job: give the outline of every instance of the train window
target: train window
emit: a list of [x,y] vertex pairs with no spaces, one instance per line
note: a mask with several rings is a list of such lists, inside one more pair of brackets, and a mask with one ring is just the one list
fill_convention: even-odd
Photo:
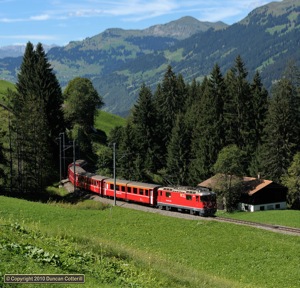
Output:
[[136,194],[137,194],[137,188],[133,188],[133,193]]
[[118,190],[120,190],[119,185],[116,185],[116,190],[120,191]]
[[114,184],[110,184],[110,189],[113,190],[114,190]]
[[131,193],[131,187],[127,187],[127,193]]
[[162,196],[162,191],[160,191],[160,196]]
[[121,186],[122,193],[123,192],[125,192],[125,186]]
[[171,193],[170,192],[166,192],[166,197],[170,198],[171,197]]
[[186,200],[192,200],[192,195],[186,195]]
[[199,202],[199,196],[196,196],[196,201]]
[[148,196],[149,194],[149,190],[146,189],[145,191],[145,195]]
[[140,195],[144,195],[143,189],[139,189],[139,193]]

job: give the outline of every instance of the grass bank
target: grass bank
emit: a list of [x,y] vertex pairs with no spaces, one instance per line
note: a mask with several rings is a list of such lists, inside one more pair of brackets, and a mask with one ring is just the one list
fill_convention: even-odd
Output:
[[216,212],[218,216],[231,218],[243,220],[263,223],[270,224],[286,226],[300,228],[300,211],[294,210],[270,210],[268,211],[258,211],[254,213],[246,212],[241,212],[227,213],[220,211]]
[[[96,283],[116,287],[300,287],[299,263],[300,237],[280,234],[248,227],[199,219],[195,221],[166,217],[162,215],[114,207],[100,210],[96,208],[92,209],[75,208],[69,205],[33,203],[23,200],[0,197],[0,219],[2,225],[0,229],[2,242],[0,269],[1,273],[38,273],[42,271],[46,273],[66,273],[70,271],[86,274],[88,288]],[[29,244],[50,254],[57,255],[62,265],[44,263],[32,257],[28,267],[23,261],[25,253],[12,253],[16,259],[14,263],[8,261],[11,253],[7,247],[12,244],[21,245]],[[109,266],[102,266],[103,262]]]

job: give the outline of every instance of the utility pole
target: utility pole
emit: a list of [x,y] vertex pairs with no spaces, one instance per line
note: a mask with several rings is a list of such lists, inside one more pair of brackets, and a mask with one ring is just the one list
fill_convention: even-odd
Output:
[[65,145],[66,147],[65,142],[65,133],[63,133],[65,132],[61,133],[63,138],[61,139],[63,140],[62,144],[63,146],[61,147],[63,147],[62,151],[63,153],[62,158],[63,156],[63,163],[62,172],[63,170],[62,176],[65,177],[66,170],[65,161],[65,150],[66,152]]
[[116,143],[113,143],[113,169],[114,185],[114,206],[116,206],[116,153],[115,149]]
[[75,157],[76,159],[75,154],[75,138],[73,141],[73,166],[74,170],[73,168],[74,172],[74,193],[76,190],[76,172]]
[[59,136],[58,140],[59,138],[59,159],[60,175],[60,185],[62,182],[62,165],[61,156],[62,152],[61,154],[62,150],[61,145],[62,145],[61,140],[61,134],[60,132]]

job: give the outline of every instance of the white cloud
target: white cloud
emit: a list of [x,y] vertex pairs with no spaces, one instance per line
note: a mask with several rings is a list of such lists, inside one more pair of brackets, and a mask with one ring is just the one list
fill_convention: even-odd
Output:
[[45,14],[40,14],[42,15],[32,16],[29,18],[30,20],[39,21],[49,20],[51,17],[49,15]]
[[147,19],[163,15],[179,13],[189,15],[189,13],[197,11],[199,20],[214,21],[224,20],[230,17],[241,15],[245,10],[249,12],[256,7],[261,6],[270,2],[270,0],[254,0],[250,1],[242,0],[210,0],[188,0],[184,1],[176,0],[129,0],[125,1],[119,0],[85,0],[78,2],[66,0],[62,1],[57,0],[49,1],[44,0],[47,8],[41,8],[40,14],[21,18],[10,18],[8,17],[0,18],[0,22],[7,23],[26,21],[35,21],[58,20],[85,17],[100,17],[104,16],[121,17],[123,21],[127,21],[138,22]]

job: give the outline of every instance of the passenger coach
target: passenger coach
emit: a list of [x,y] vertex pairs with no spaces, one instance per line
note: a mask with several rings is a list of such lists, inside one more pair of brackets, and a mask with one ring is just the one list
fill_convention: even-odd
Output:
[[134,202],[162,209],[170,210],[187,211],[192,214],[196,214],[202,216],[211,216],[215,214],[216,210],[216,194],[207,188],[196,186],[198,187],[162,187],[159,185],[133,181],[116,179],[94,174],[86,171],[83,167],[86,163],[84,160],[77,160],[76,162],[69,165],[68,170],[69,179],[76,187],[96,193],[100,196],[113,198],[116,195],[116,199]]

